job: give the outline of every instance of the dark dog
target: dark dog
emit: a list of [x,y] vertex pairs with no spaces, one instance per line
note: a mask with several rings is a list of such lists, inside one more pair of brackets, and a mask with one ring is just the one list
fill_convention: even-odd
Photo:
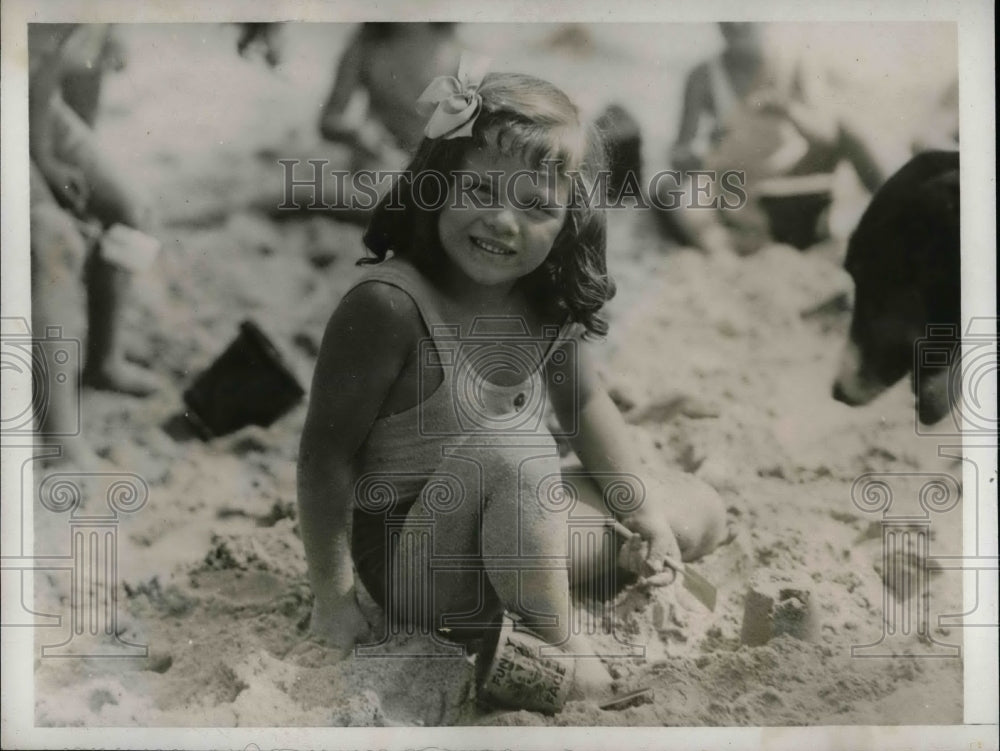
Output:
[[845,266],[855,282],[855,302],[850,337],[833,390],[833,398],[851,405],[865,404],[910,372],[919,418],[924,425],[936,422],[947,415],[957,397],[958,367],[961,300],[959,215],[960,197],[958,152],[935,151],[916,155],[878,190],[850,239]]

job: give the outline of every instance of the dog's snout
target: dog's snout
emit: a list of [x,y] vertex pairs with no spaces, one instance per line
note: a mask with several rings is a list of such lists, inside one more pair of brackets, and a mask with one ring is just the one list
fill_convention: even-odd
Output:
[[842,403],[849,404],[850,402],[839,380],[834,382],[832,390],[832,395],[835,400]]

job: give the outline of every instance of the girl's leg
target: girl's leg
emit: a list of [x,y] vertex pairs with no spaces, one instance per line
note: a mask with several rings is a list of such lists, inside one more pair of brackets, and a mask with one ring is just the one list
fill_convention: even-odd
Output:
[[[562,603],[568,595],[566,552],[560,541],[566,538],[556,515],[540,515],[537,501],[520,503],[521,487],[534,485],[546,473],[558,473],[558,455],[552,438],[531,441],[500,436],[458,438],[454,446],[445,448],[446,456],[406,518],[406,531],[415,534],[421,530],[432,530],[432,560],[420,560],[421,567],[432,573],[412,577],[406,585],[432,581],[433,620],[436,626],[453,627],[456,622],[465,619],[470,627],[488,625],[502,608],[528,616],[544,601],[553,600]],[[521,568],[529,581],[531,587],[517,586]],[[541,565],[549,567],[540,573],[536,572]],[[410,567],[398,562],[397,569]],[[550,607],[543,612],[554,614]]]
[[[523,623],[544,640],[559,647],[573,657],[575,675],[571,697],[601,696],[607,693],[611,678],[582,629],[576,628],[570,588],[572,514],[576,507],[572,494],[567,495],[559,465],[557,448],[550,435],[545,434],[545,442],[533,447],[527,446],[528,441],[511,436],[498,438],[496,449],[484,465],[486,496],[483,521],[483,561],[491,583],[504,607],[519,614]],[[519,561],[519,567],[513,571],[505,564],[513,557]]]
[[664,510],[675,534],[681,551],[683,561],[687,562],[699,559],[712,551],[726,540],[727,534],[725,505],[717,491],[701,479],[686,473],[674,472],[660,478],[666,486],[666,496],[662,501]]
[[[500,607],[519,613],[533,629],[552,643],[562,643],[571,614],[569,585],[584,586],[610,573],[621,541],[611,534],[601,534],[613,519],[598,486],[578,464],[560,468],[556,448],[551,439],[493,436],[464,441],[452,448],[428,489],[411,510],[407,522],[411,529],[433,527],[433,555],[466,563],[446,570],[427,560],[421,565],[436,571],[425,578],[433,589],[434,618],[438,625],[454,625],[454,615],[476,612],[469,625],[486,624]],[[660,478],[663,497],[647,497],[645,502],[658,504],[670,523],[685,561],[698,559],[722,543],[726,535],[725,508],[717,492],[698,478],[681,472]]]
[[[453,627],[464,620],[475,626],[488,624],[501,608],[518,614],[524,623],[544,640],[578,656],[593,655],[593,649],[582,635],[573,633],[569,572],[568,507],[556,496],[546,497],[544,490],[561,477],[555,441],[547,434],[526,436],[476,436],[456,442],[434,478],[448,478],[452,488],[462,495],[458,503],[426,491],[410,511],[406,525],[413,530],[433,520],[433,560],[425,560],[420,566],[424,582],[430,581],[433,625]],[[577,689],[585,693],[600,693],[611,681],[599,660],[593,658],[576,660]],[[398,591],[395,597],[402,607],[409,591]],[[447,556],[449,569],[444,569],[441,562]],[[407,584],[420,584],[414,576]]]

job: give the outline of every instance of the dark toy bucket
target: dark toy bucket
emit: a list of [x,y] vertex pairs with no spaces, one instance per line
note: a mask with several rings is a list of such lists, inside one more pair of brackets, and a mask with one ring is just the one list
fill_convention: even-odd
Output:
[[630,113],[619,105],[609,105],[595,122],[595,127],[600,131],[605,147],[611,172],[608,186],[609,194],[613,199],[621,192],[629,173],[633,173],[635,185],[639,185],[641,180],[641,131],[638,123]]
[[275,347],[259,327],[251,321],[244,321],[237,336],[207,370],[200,374],[183,396],[188,409],[187,416],[204,438],[224,435],[250,425],[268,427],[302,399],[305,392]]
[[810,247],[824,238],[820,220],[822,215],[832,204],[832,196],[830,190],[818,190],[814,192],[784,194],[773,194],[763,193],[759,195],[759,200],[768,218],[771,235],[775,242],[788,244],[801,250]]

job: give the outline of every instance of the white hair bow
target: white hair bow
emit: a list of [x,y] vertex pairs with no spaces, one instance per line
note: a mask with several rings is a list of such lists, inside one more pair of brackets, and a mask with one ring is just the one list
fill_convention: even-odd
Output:
[[484,58],[477,58],[468,53],[463,53],[459,64],[458,77],[442,76],[435,78],[420,96],[416,104],[417,111],[429,119],[424,131],[425,136],[432,139],[439,138],[448,139],[471,136],[473,127],[482,107],[482,98],[478,90],[490,62]]

